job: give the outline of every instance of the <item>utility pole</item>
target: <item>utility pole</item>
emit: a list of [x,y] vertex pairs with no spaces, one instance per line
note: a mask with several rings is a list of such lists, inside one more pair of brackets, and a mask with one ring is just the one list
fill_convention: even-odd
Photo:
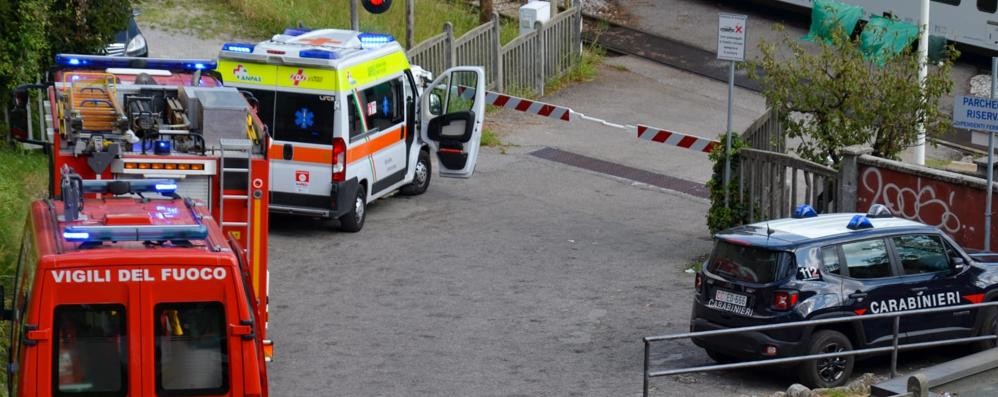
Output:
[[[927,75],[929,28],[930,0],[921,0],[921,5],[919,29],[919,43],[917,52],[919,65],[918,76],[920,87],[920,93],[923,101],[925,101],[925,86]],[[924,121],[925,113],[917,115],[920,119],[916,127],[917,134],[915,150],[915,163],[921,165],[925,165],[925,152],[926,130]]]
[[406,49],[408,50],[412,48],[414,43],[414,16],[415,0],[406,0]]
[[359,16],[357,8],[358,2],[360,0],[350,0],[350,6],[351,26],[351,30],[356,31],[360,31],[359,20]]

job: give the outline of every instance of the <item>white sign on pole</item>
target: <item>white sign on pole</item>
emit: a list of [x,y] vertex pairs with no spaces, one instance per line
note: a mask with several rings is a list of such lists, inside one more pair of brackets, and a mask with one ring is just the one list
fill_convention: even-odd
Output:
[[746,34],[746,24],[747,16],[743,15],[727,14],[719,14],[717,53],[717,59],[739,62],[744,62]]
[[954,99],[953,122],[954,127],[983,131],[994,132],[998,132],[998,99],[994,99],[969,96],[956,96]]

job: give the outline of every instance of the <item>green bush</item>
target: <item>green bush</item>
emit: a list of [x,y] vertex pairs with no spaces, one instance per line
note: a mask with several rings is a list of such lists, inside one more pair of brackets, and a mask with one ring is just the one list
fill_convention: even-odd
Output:
[[711,205],[707,215],[707,225],[711,234],[715,234],[720,231],[728,228],[746,223],[748,219],[748,206],[738,200],[739,172],[739,158],[736,153],[746,145],[738,133],[732,133],[731,152],[732,154],[730,180],[726,187],[729,195],[729,204],[725,206],[725,187],[723,181],[725,162],[727,155],[725,144],[726,134],[721,134],[719,139],[720,143],[709,155],[710,160],[714,162],[712,178],[707,183]]

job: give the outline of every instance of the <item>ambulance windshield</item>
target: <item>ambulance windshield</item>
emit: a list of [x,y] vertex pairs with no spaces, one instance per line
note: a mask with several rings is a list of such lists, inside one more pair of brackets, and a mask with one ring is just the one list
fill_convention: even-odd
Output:
[[[334,96],[301,93],[277,92],[274,107],[273,123],[267,125],[272,125],[272,134],[275,140],[305,143],[332,145],[334,122]],[[269,121],[263,117],[265,124]]]
[[156,321],[156,391],[182,395],[221,394],[228,390],[228,355],[225,337],[226,333],[223,305],[217,302],[201,302],[197,303],[173,303],[156,305],[154,312]]
[[124,307],[120,305],[60,305],[55,308],[54,325],[57,347],[53,352],[55,396],[126,396],[127,344]]

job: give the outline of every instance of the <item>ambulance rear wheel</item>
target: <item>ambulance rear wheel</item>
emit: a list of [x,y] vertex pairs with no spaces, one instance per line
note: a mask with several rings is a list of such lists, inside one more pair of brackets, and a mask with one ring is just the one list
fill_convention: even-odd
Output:
[[340,222],[340,230],[346,232],[354,233],[359,231],[362,229],[366,216],[366,188],[362,185],[358,187],[358,188],[353,207],[350,211],[339,218]]
[[420,151],[419,157],[415,166],[415,174],[412,182],[404,186],[400,189],[400,193],[404,195],[419,195],[425,193],[429,185],[432,173],[432,167],[429,154],[427,151]]

